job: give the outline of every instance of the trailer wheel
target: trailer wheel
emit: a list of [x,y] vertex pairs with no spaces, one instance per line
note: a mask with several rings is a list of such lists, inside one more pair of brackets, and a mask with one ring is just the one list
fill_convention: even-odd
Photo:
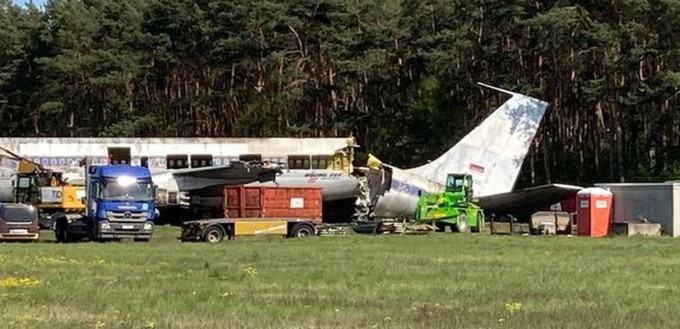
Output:
[[298,223],[294,225],[293,226],[289,236],[293,237],[297,237],[299,238],[301,237],[310,236],[315,234],[315,230],[314,227],[306,223]]
[[466,214],[461,212],[458,216],[458,218],[456,224],[456,230],[461,233],[466,233],[469,231],[469,227]]
[[224,231],[218,226],[214,225],[207,228],[204,234],[204,241],[211,243],[217,243],[221,242],[224,238]]

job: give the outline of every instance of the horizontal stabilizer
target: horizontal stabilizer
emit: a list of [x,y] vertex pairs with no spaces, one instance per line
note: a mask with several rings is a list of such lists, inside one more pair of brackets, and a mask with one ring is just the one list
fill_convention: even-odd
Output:
[[490,214],[494,213],[501,214],[511,214],[518,218],[527,218],[537,211],[545,210],[552,205],[560,202],[570,197],[575,197],[577,192],[583,189],[583,187],[559,184],[550,184],[518,190],[511,192],[481,197],[478,198],[478,204],[484,209],[485,213]]
[[517,93],[504,89],[486,84],[479,82],[477,84],[484,87],[504,93],[506,93],[512,96],[517,95],[521,95]]
[[234,161],[227,165],[213,166],[194,168],[190,168],[173,170],[172,173],[175,176],[181,176],[199,178],[205,178],[222,179],[232,177],[236,175],[276,174],[282,172],[282,166],[278,164],[257,164],[238,161]]
[[235,161],[228,165],[181,169],[163,174],[171,174],[175,179],[179,190],[184,191],[192,191],[222,185],[239,185],[257,182],[263,182],[276,181],[276,175],[282,173],[282,166],[277,164],[248,163],[239,161]]

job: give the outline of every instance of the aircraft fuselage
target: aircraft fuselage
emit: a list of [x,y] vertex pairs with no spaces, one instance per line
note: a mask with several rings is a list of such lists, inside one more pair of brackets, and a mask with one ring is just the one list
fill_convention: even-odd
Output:
[[384,191],[382,195],[377,201],[373,210],[377,217],[386,218],[411,218],[414,214],[420,193],[428,193],[444,190],[444,185],[425,179],[420,176],[408,172],[395,167],[391,167],[392,174],[389,180],[386,184],[388,189]]
[[[346,199],[350,199],[355,197],[358,189],[358,179],[345,172],[336,170],[286,170],[281,174],[276,176],[276,181],[256,182],[245,184],[245,186],[277,187],[300,188],[322,188],[322,195],[324,202]],[[200,207],[211,208],[221,207],[222,202],[221,187],[215,189],[208,188],[192,194],[192,205]]]

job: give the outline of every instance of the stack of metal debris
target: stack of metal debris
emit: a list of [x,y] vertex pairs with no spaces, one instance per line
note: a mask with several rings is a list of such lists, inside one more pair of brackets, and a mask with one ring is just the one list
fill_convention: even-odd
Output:
[[370,196],[370,190],[368,180],[366,177],[359,177],[358,181],[359,185],[359,189],[356,201],[355,202],[355,212],[354,216],[356,221],[361,222],[369,221],[372,216],[371,211],[372,206]]
[[319,236],[343,236],[348,235],[350,226],[346,225],[334,225],[326,224],[322,226],[317,231]]

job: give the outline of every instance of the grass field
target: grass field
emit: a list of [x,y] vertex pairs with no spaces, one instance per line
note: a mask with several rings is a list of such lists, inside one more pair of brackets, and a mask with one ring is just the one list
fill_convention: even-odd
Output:
[[227,241],[221,244],[181,243],[175,239],[179,232],[177,228],[159,227],[153,241],[147,244],[133,242],[56,244],[50,231],[43,231],[45,241],[34,243],[0,243],[0,328],[618,328],[679,328],[680,323],[675,311],[680,307],[680,243],[670,238],[608,238],[492,236],[444,233],[421,236],[349,236],[294,239],[262,238]]

